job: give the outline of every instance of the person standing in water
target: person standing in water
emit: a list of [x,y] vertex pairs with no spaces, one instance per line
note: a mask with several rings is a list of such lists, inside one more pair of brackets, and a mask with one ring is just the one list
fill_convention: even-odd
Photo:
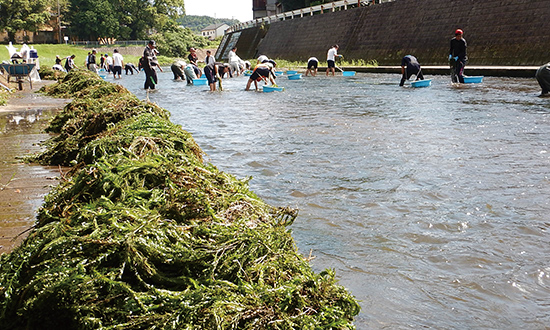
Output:
[[217,74],[218,76],[216,61],[210,50],[207,50],[205,60],[204,74],[208,81],[210,87],[210,91],[215,91],[216,89],[215,83],[217,82]]
[[119,53],[117,49],[116,48],[113,52],[113,57],[112,55],[113,61],[113,68],[112,70],[114,78],[118,75],[119,80],[121,78],[122,70],[122,69],[124,65],[123,56]]
[[463,37],[463,32],[460,28],[455,31],[455,37],[451,39],[450,44],[449,59],[451,67],[451,74],[452,82],[455,83],[457,82],[464,83],[464,70],[466,63],[468,59],[467,54],[467,45],[466,41]]
[[155,51],[156,44],[154,40],[150,40],[144,50],[143,55],[140,63],[145,73],[145,78],[144,89],[155,89],[155,87],[158,82],[155,66],[156,68],[158,64]]
[[327,66],[326,75],[328,76],[330,71],[334,77],[335,74],[335,66],[336,68],[335,62],[336,58],[342,57],[340,56],[342,55],[337,54],[339,47],[338,45],[334,45],[331,49],[328,50],[327,55]]

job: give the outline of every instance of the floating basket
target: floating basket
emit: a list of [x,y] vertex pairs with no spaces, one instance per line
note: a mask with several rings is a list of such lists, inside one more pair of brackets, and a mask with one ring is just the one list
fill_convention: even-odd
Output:
[[483,80],[483,76],[473,76],[469,77],[464,77],[464,83],[468,84],[473,83],[481,83]]
[[343,76],[355,76],[356,72],[357,71],[344,71],[342,72]]
[[302,79],[302,74],[294,74],[292,75],[288,75],[288,79],[291,80],[297,80]]
[[280,91],[284,91],[284,87],[265,86],[263,86],[263,92],[269,92]]
[[193,85],[197,86],[201,86],[208,85],[208,80],[205,78],[196,78],[198,79],[193,79]]
[[411,86],[417,88],[423,87],[427,87],[431,86],[431,79],[426,79],[428,80],[419,80],[411,82]]
[[254,71],[249,70],[245,70],[247,71],[244,71],[244,76],[251,76],[253,72]]
[[286,74],[289,75],[293,75],[298,73],[299,72],[292,70],[286,71]]

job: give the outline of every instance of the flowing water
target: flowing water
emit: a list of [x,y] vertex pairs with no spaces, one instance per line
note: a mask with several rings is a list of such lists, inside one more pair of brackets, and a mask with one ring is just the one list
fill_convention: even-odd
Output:
[[[540,90],[534,79],[486,78],[482,84],[452,87],[448,77],[434,77],[432,88],[398,88],[399,75],[358,74],[354,77],[308,77],[294,82],[280,76],[277,83],[287,89],[279,93],[244,92],[247,77],[224,80],[224,92],[208,92],[206,86],[191,86],[172,80],[172,73],[159,74],[159,89],[149,94],[150,100],[169,110],[173,121],[189,131],[207,154],[208,161],[240,178],[252,176],[251,189],[271,205],[298,207],[301,213],[291,228],[300,253],[316,256],[311,265],[317,271],[332,267],[342,283],[361,301],[362,311],[355,321],[358,329],[458,328],[515,329],[546,329],[550,324],[550,178],[550,99],[536,98]],[[116,80],[142,99],[148,97],[143,89],[143,73]]]

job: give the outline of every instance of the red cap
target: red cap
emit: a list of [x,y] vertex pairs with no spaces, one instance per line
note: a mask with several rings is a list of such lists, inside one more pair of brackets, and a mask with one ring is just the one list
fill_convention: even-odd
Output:
[[463,31],[461,29],[457,29],[455,32],[455,35],[463,35]]

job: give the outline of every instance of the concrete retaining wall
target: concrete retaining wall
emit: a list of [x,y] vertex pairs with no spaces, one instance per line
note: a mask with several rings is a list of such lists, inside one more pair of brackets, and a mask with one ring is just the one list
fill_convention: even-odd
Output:
[[539,65],[550,60],[550,1],[546,0],[397,0],[393,2],[300,18],[271,23],[262,40],[253,40],[243,36],[255,33],[259,36],[257,27],[243,31],[237,43],[239,50],[238,54],[244,58],[253,58],[261,53],[273,58],[304,61],[311,56],[315,56],[321,61],[326,61],[326,51],[334,44],[340,44],[340,52],[348,60],[356,59],[375,60],[381,65],[399,65],[402,56],[409,54],[415,55],[423,65],[443,65],[447,63],[449,41],[452,37],[455,29],[460,28],[465,31],[464,36],[468,43],[469,65]]

